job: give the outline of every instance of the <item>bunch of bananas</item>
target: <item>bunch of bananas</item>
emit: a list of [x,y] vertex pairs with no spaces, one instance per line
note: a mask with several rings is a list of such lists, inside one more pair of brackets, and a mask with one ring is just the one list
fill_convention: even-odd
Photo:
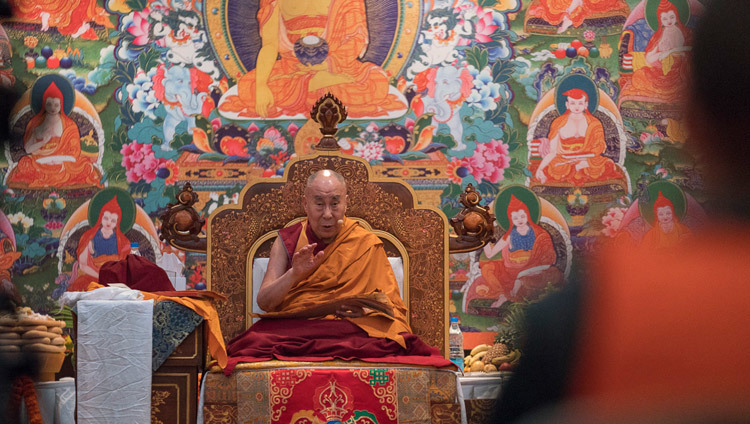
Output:
[[501,344],[490,345],[486,344],[481,344],[472,349],[469,355],[464,358],[465,367],[463,372],[486,372],[488,373],[513,369],[520,361],[521,353],[519,349],[509,350],[505,345]]

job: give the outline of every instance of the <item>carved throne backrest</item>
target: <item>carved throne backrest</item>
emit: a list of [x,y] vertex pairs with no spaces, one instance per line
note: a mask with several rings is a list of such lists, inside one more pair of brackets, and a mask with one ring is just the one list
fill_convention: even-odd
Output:
[[401,181],[393,179],[374,179],[368,163],[361,159],[336,152],[326,152],[290,161],[283,179],[261,179],[243,188],[238,205],[228,205],[218,209],[209,217],[207,234],[208,274],[209,288],[228,296],[228,301],[217,306],[225,339],[229,340],[244,331],[251,324],[249,297],[249,255],[262,256],[264,241],[268,241],[267,235],[306,215],[301,202],[308,176],[319,170],[332,169],[346,178],[350,201],[346,216],[364,221],[374,230],[394,237],[397,243],[388,243],[388,237],[382,237],[388,253],[399,254],[397,244],[405,249],[408,259],[404,263],[409,280],[404,286],[412,331],[428,343],[444,351],[446,347],[447,293],[447,263],[448,243],[447,220],[442,213],[433,209],[415,208],[413,190]]

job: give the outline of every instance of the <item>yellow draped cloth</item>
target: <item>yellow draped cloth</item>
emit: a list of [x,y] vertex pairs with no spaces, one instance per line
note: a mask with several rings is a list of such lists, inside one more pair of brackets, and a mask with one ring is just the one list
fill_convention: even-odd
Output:
[[[407,310],[400,296],[398,286],[381,241],[376,235],[363,228],[354,220],[345,217],[341,230],[335,240],[324,249],[324,257],[320,266],[308,277],[294,286],[273,312],[281,311],[290,312],[301,311],[339,298],[382,291],[392,303],[394,317],[375,311],[369,311],[365,316],[347,319],[365,331],[372,337],[386,338],[395,341],[405,348],[405,342],[400,333],[411,331],[406,319]],[[305,221],[294,252],[308,244]]]

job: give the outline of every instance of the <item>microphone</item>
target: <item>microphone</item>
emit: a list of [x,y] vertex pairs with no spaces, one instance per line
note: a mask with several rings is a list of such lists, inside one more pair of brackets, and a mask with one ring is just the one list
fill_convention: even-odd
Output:
[[337,222],[337,223],[339,226],[343,225],[344,221],[341,219],[340,218]]

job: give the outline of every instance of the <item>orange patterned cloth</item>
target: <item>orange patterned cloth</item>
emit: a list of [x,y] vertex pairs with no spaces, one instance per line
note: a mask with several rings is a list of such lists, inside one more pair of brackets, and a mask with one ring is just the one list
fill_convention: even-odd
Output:
[[[750,364],[747,359],[750,348],[750,296],[747,289],[747,277],[750,272],[750,227],[737,223],[725,223],[695,234],[695,238],[673,247],[668,254],[640,251],[611,250],[596,262],[596,273],[586,289],[574,368],[571,374],[568,399],[590,400],[585,406],[591,414],[628,414],[638,411],[644,419],[651,410],[676,413],[692,408],[707,408],[704,412],[721,411],[722,405],[746,407],[750,391]],[[590,422],[609,422],[595,419]]]

